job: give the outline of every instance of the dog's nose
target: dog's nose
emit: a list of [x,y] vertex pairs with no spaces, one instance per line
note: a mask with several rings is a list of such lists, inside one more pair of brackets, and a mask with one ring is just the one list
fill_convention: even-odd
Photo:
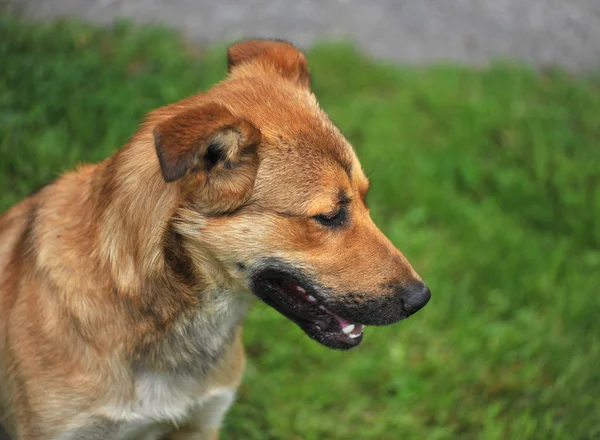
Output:
[[402,298],[403,298],[403,310],[411,315],[413,314],[425,306],[431,298],[431,294],[429,288],[421,281],[413,281],[409,284],[404,286]]

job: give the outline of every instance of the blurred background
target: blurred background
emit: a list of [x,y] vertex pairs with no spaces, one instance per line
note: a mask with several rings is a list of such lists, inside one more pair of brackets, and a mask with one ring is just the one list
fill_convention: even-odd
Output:
[[14,6],[34,18],[79,17],[96,23],[111,24],[115,19],[126,17],[138,23],[153,23],[177,29],[195,42],[206,45],[256,36],[286,39],[306,49],[318,41],[335,39],[355,42],[358,48],[379,58],[419,64],[442,60],[450,60],[471,65],[481,65],[498,58],[509,58],[539,65],[560,65],[572,70],[596,68],[600,65],[600,2],[596,0],[330,0],[222,0],[216,1],[176,0],[11,0]]
[[247,37],[275,37],[289,40],[307,51],[316,93],[322,105],[354,145],[373,183],[369,201],[374,218],[432,288],[433,297],[428,306],[406,322],[384,328],[367,328],[362,346],[346,353],[330,351],[308,339],[294,325],[260,303],[255,305],[244,328],[249,365],[237,401],[225,422],[222,439],[600,439],[600,339],[597,325],[600,314],[600,8],[599,0],[339,0],[335,1],[49,0],[1,0],[0,11],[0,211],[4,211],[34,189],[81,162],[98,161],[115,151],[131,136],[146,112],[207,88],[224,77],[226,44]]

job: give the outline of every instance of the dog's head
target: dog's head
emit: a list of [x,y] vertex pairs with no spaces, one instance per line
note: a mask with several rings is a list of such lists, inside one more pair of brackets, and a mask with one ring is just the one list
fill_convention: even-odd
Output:
[[430,298],[429,290],[401,252],[390,242],[371,220],[365,198],[369,183],[351,146],[320,108],[310,89],[310,77],[304,55],[287,42],[256,40],[235,44],[228,51],[229,77],[191,104],[187,100],[170,107],[171,116],[154,128],[155,145],[164,179],[179,186],[185,205],[177,214],[176,227],[200,250],[195,260],[224,274],[223,279],[244,285],[265,302],[296,323],[311,337],[331,348],[350,349],[362,341],[364,325],[385,325],[406,318],[423,307]]

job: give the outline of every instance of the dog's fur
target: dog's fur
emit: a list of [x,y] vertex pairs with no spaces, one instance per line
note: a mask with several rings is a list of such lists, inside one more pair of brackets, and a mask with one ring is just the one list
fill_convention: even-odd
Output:
[[[396,286],[420,279],[403,256],[372,223],[364,200],[369,184],[350,145],[322,111],[310,89],[310,77],[304,56],[289,43],[257,40],[234,44],[228,51],[229,77],[207,92],[151,112],[139,130],[123,148],[100,164],[79,167],[22,201],[0,217],[0,420],[15,440],[88,439],[213,439],[245,370],[240,327],[251,301],[251,275],[274,260],[295,266],[328,292],[328,300],[355,317],[364,306],[363,323],[384,324],[400,318],[391,314],[398,303]],[[349,208],[344,227],[327,228],[315,220],[316,216],[332,213],[342,201]]]

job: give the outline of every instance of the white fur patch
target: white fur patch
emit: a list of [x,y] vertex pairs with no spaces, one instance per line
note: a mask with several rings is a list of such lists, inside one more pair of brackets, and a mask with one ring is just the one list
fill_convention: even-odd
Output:
[[202,406],[199,416],[200,417],[199,422],[206,428],[217,428],[220,426],[224,416],[232,405],[235,399],[235,391],[231,390],[225,390],[216,395],[209,401]]
[[[215,388],[203,380],[203,374],[186,374],[164,371],[141,370],[137,372],[134,381],[133,396],[120,395],[121,400],[112,402],[104,407],[101,415],[119,425],[118,431],[110,440],[154,440],[164,433],[165,428],[191,422],[205,428],[217,428],[234,399],[236,390],[228,388]],[[211,307],[210,319],[198,316],[191,321],[191,332],[181,332],[182,337],[191,338],[201,342],[206,348],[214,345],[215,351],[223,341],[222,335],[232,331],[247,311],[249,304],[249,296],[244,292],[223,292],[214,296],[206,307]]]
[[235,391],[227,388],[215,388],[207,392],[197,379],[190,377],[183,377],[165,373],[152,372],[141,374],[136,382],[136,399],[129,405],[115,405],[105,408],[105,414],[108,418],[121,424],[118,431],[114,436],[114,440],[152,440],[163,434],[167,425],[179,425],[188,422],[194,423],[199,418],[198,422],[204,427],[218,427],[224,415],[234,399]]

